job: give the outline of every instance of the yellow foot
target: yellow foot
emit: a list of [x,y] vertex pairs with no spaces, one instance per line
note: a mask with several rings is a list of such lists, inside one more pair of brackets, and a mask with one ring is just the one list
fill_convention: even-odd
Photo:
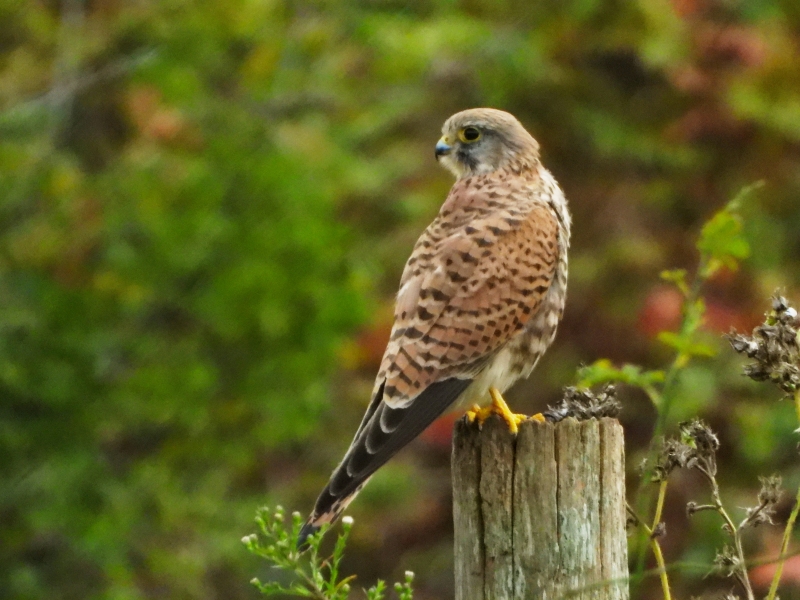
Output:
[[466,416],[469,422],[471,423],[477,420],[478,424],[482,425],[485,420],[492,414],[492,409],[491,405],[486,407],[481,407],[477,404],[473,404],[471,408],[466,411]]
[[[516,434],[520,423],[528,419],[526,415],[512,413],[499,391],[492,386],[489,390],[492,399],[492,403],[489,406],[482,408],[477,405],[473,405],[471,409],[467,411],[466,415],[470,422],[477,420],[480,426],[491,414],[498,414],[505,420],[512,434]],[[545,422],[545,417],[540,413],[529,418],[541,422]]]

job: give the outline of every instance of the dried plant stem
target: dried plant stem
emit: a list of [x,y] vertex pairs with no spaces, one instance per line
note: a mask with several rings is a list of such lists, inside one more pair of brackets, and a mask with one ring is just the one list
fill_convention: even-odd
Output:
[[755,600],[755,598],[747,571],[745,558],[739,529],[734,523],[722,503],[718,484],[714,475],[703,467],[698,467],[698,470],[706,477],[709,482],[711,487],[713,506],[723,519],[725,523],[725,527],[729,532],[733,540],[739,563],[734,573],[735,576],[744,590],[748,600]]
[[[796,495],[795,503],[786,525],[783,536],[779,558],[766,600],[775,600],[779,583],[781,579],[783,570],[792,533],[800,508],[800,487]],[[798,422],[800,422],[800,390],[795,390],[794,397],[795,406],[798,417]]]

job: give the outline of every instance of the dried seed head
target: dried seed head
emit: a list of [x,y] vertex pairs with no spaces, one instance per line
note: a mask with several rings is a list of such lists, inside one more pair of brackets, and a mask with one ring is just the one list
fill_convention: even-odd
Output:
[[717,553],[714,562],[715,570],[725,577],[730,577],[734,575],[739,568],[740,562],[738,557],[732,548],[727,545],[725,545],[721,551]]
[[732,348],[738,353],[744,354],[755,362],[745,365],[744,374],[756,381],[770,381],[778,386],[787,394],[791,394],[800,387],[800,347],[798,343],[797,332],[799,324],[797,310],[790,306],[784,297],[775,295],[772,300],[772,310],[766,315],[765,322],[754,329],[750,336],[739,334],[733,331],[727,336]]
[[762,524],[773,524],[772,518],[775,513],[775,508],[780,498],[782,492],[781,487],[781,478],[777,474],[767,478],[759,477],[762,486],[758,496],[758,506],[747,508],[747,516],[740,527],[755,527]]
[[712,477],[716,474],[716,452],[719,447],[719,441],[717,437],[706,424],[699,420],[679,424],[681,439],[670,438],[662,441],[662,447],[656,465],[653,470],[652,481],[657,482],[664,481],[675,468],[684,468],[689,469],[700,468]]
[[673,438],[663,439],[661,449],[655,466],[653,470],[652,482],[660,482],[666,480],[671,472],[677,468],[692,468],[694,465],[694,449],[683,442]]
[[701,420],[696,419],[691,421],[682,423],[679,426],[684,439],[693,446],[696,450],[698,457],[705,458],[714,456],[720,445],[718,438],[714,432]]
[[758,343],[753,340],[742,335],[736,334],[732,332],[728,337],[730,343],[735,352],[744,354],[749,358],[754,358],[759,348]]
[[769,505],[774,505],[779,502],[782,492],[781,486],[782,484],[782,478],[778,475],[773,475],[769,477],[760,477],[759,479],[762,485],[758,498],[760,504]]
[[771,298],[772,310],[776,316],[780,315],[786,312],[789,307],[787,300],[782,296],[776,295]]
[[717,470],[716,457],[716,452],[719,448],[719,441],[715,433],[701,420],[697,419],[688,422],[684,422],[679,425],[683,442],[694,450],[687,462],[687,468],[698,468],[712,477],[716,475]]
[[616,387],[610,384],[606,384],[599,393],[595,393],[588,389],[580,389],[572,386],[564,388],[562,400],[557,404],[549,406],[543,413],[546,418],[554,423],[569,417],[573,417],[579,420],[587,420],[592,418],[615,417],[619,414],[620,404],[616,397]]

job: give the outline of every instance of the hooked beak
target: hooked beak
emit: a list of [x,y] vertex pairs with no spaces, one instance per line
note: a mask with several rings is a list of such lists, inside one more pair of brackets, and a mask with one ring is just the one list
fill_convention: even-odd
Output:
[[445,137],[442,137],[437,143],[435,147],[435,155],[437,160],[443,156],[447,155],[452,151],[452,147],[448,144]]

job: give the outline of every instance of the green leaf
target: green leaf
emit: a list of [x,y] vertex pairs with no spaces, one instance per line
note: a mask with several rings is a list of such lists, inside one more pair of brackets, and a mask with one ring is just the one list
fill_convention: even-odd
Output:
[[653,371],[645,370],[636,365],[626,364],[619,368],[615,367],[609,359],[600,359],[589,365],[580,368],[578,374],[578,386],[587,388],[606,383],[623,383],[640,387],[647,388],[664,380],[664,371],[657,370]]
[[[284,510],[279,506],[275,510],[265,507],[258,509],[256,520],[261,534],[250,534],[241,540],[250,552],[265,559],[273,570],[283,571],[289,582],[272,581],[264,582],[255,577],[250,582],[265,596],[286,595],[304,597],[324,598],[328,600],[348,600],[354,575],[340,578],[339,570],[353,522],[349,517],[342,518],[342,531],[337,537],[333,553],[327,558],[320,555],[320,543],[330,525],[323,525],[321,530],[307,538],[309,550],[301,553],[296,549],[299,534],[303,519],[296,511],[287,525]],[[413,592],[411,585],[414,576],[412,572],[406,570],[405,583],[395,584],[400,600],[412,600]],[[384,600],[386,584],[380,579],[376,585],[366,591],[367,598],[373,600]]]
[[732,270],[736,270],[740,261],[748,257],[750,253],[750,247],[743,234],[743,221],[738,211],[743,200],[755,190],[762,186],[764,182],[758,182],[742,189],[723,209],[719,211],[703,226],[697,247],[701,254],[701,266],[699,274],[704,279],[711,277],[723,267]]
[[367,590],[366,589],[367,600],[382,600],[385,596],[386,585],[383,580],[379,580],[376,584]]
[[692,340],[690,336],[680,334],[673,332],[664,331],[658,334],[657,339],[666,345],[676,350],[678,353],[688,357],[696,356],[701,357],[710,357],[716,355],[716,350],[710,345]]

